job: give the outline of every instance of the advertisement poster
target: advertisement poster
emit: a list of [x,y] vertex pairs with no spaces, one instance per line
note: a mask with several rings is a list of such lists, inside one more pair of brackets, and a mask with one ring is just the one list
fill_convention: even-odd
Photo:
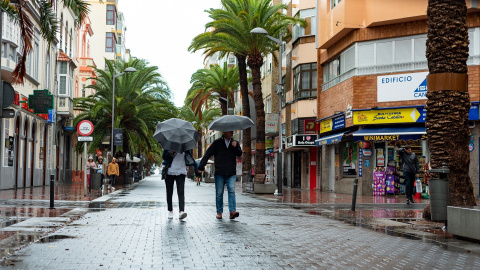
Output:
[[8,167],[13,166],[14,160],[14,138],[13,136],[9,136],[8,141],[7,140],[8,146],[5,148],[8,149]]
[[380,149],[376,149],[377,153],[377,167],[384,167],[385,165],[385,160],[384,149],[382,148],[378,148]]
[[120,128],[115,128],[113,134],[114,132],[114,145],[122,145],[123,143],[123,136],[122,129]]
[[357,148],[355,143],[344,143],[342,163],[343,165],[343,175],[356,175],[356,170],[357,152]]

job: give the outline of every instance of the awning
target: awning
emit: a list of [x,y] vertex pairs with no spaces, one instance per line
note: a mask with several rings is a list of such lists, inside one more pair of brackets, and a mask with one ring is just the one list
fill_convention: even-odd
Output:
[[353,132],[354,141],[381,141],[404,140],[411,140],[426,139],[426,131],[425,127],[399,126],[393,127],[369,128],[364,128],[354,133]]
[[315,146],[317,146],[328,145],[338,143],[340,142],[345,132],[340,132],[342,133],[339,133],[323,137],[322,137],[319,139],[315,140]]

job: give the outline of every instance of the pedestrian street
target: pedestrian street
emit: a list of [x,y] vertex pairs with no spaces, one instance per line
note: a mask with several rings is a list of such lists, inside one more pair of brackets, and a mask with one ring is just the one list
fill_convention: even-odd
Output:
[[[242,194],[239,181],[236,187],[237,206],[240,216],[231,221],[226,214],[220,221],[216,219],[214,183],[203,183],[199,186],[187,178],[185,188],[185,211],[188,215],[186,219],[179,221],[176,190],[173,197],[175,217],[168,220],[165,198],[165,183],[158,174],[149,177],[105,202],[94,202],[91,209],[83,216],[44,238],[22,249],[6,259],[1,269],[419,269],[480,269],[480,255],[476,253],[461,252],[446,249],[439,244],[393,236],[312,214],[302,209],[296,209],[287,204],[261,199],[249,194]],[[227,211],[227,191],[224,195],[224,211]]]

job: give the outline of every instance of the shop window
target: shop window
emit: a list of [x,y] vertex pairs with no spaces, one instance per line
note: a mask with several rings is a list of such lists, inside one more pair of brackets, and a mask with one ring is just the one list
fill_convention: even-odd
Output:
[[342,150],[343,148],[342,155],[343,176],[356,176],[357,174],[356,166],[357,158],[357,144],[356,144],[352,142],[344,142],[346,143],[342,143]]
[[342,1],[340,0],[330,0],[330,8],[332,9],[336,6]]

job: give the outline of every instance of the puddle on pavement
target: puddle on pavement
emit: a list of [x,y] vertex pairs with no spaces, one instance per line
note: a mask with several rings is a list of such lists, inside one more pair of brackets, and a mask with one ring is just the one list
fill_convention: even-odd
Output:
[[421,210],[387,210],[383,209],[373,210],[358,210],[354,212],[346,209],[321,209],[317,210],[305,210],[305,212],[311,215],[319,215],[346,223],[357,227],[361,227],[384,233],[391,236],[400,237],[411,240],[419,240],[424,242],[435,243],[445,249],[450,251],[467,252],[480,252],[480,245],[477,247],[465,246],[473,244],[468,242],[462,243],[452,235],[442,230],[443,223],[433,223],[424,220],[421,216]]
[[44,237],[39,240],[38,243],[48,243],[53,242],[64,239],[72,239],[76,237],[64,235],[52,235],[50,236]]

